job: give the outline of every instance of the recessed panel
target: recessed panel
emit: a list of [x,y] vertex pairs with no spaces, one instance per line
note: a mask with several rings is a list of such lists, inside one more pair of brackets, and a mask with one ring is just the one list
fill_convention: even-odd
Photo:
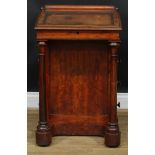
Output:
[[107,53],[107,49],[103,42],[97,41],[52,41],[50,47],[50,70],[49,74],[50,78],[50,101],[49,110],[50,114],[78,115],[94,115],[92,116],[106,114],[107,110],[108,98],[107,100],[108,92],[108,72]]

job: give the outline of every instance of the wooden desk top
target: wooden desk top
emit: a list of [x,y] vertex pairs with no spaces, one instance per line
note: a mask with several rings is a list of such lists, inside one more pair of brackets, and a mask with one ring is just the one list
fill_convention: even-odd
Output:
[[46,5],[42,10],[39,16],[38,17],[35,28],[37,30],[118,30],[118,31],[122,29],[121,23],[120,16],[116,8],[112,6],[90,6],[80,5],[76,6],[72,5]]

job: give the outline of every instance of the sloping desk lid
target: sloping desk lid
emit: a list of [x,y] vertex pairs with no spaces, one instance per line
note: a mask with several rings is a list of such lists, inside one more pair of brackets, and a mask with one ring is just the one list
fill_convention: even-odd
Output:
[[120,16],[116,8],[112,6],[84,6],[78,5],[80,6],[66,5],[46,5],[41,11],[40,15],[38,17],[36,24],[35,29],[40,30],[89,30],[121,30],[121,23]]

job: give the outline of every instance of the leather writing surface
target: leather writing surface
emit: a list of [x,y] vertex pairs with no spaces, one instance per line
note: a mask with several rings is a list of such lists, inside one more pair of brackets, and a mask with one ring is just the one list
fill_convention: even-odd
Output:
[[[46,17],[45,24],[50,25],[66,25],[64,26],[71,25],[85,25],[89,26],[94,25],[112,25],[113,23],[113,19],[111,14],[107,12],[108,13],[98,13],[94,12],[90,14],[89,12],[81,13],[83,12],[77,12],[79,13],[71,12],[63,14],[65,13],[63,12],[57,13],[47,12]],[[90,18],[91,15],[91,20]],[[54,19],[56,20],[53,20]],[[87,19],[89,20],[86,20]]]

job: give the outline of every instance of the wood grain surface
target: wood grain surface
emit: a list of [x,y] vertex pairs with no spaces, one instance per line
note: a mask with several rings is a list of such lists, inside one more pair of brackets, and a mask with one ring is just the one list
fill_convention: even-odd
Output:
[[108,67],[108,56],[107,47],[103,41],[53,41],[50,43],[50,54],[49,58],[50,64],[49,68],[50,68],[49,74],[50,84],[50,96],[48,108],[49,119],[49,123],[53,128],[53,135],[57,134],[66,135],[92,135],[104,135],[104,127],[107,123],[109,119],[108,114],[108,78],[109,74]]

